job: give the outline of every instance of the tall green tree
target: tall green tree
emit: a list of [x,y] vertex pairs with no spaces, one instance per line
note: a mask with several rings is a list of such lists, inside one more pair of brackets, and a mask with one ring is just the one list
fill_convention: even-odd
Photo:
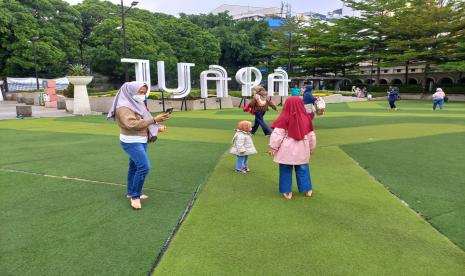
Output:
[[258,65],[261,59],[260,52],[265,45],[265,42],[272,33],[265,21],[236,21],[226,13],[221,13],[216,15],[210,14],[192,15],[180,14],[182,19],[188,20],[216,37],[220,41],[221,53],[219,63],[228,70],[229,74],[234,74],[238,69],[245,66]]
[[[93,71],[110,77],[112,81],[121,82],[124,80],[124,70],[123,65],[120,60],[122,56],[122,39],[119,19],[109,18],[100,23],[92,32],[88,41],[89,46],[85,53],[86,59],[90,61],[90,64]],[[169,44],[165,42],[160,38],[152,25],[129,18],[126,23],[127,47],[128,56],[132,58],[147,59],[151,61],[151,67],[152,77],[156,76],[156,61],[163,60],[172,66],[176,64],[177,60],[174,55],[173,50]]]
[[[80,15],[76,10],[64,1],[57,0],[16,1],[10,0],[0,1],[0,75],[7,76],[33,76],[35,62],[42,77],[55,77],[62,74],[68,64],[75,61],[78,55],[77,41],[80,34]],[[35,41],[36,63],[34,60],[32,41]]]

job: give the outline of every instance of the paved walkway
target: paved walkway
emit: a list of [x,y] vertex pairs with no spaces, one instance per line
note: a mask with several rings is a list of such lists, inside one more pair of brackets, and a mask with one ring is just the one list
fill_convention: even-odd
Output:
[[[73,116],[72,114],[68,113],[64,110],[58,110],[55,108],[46,108],[43,106],[36,106],[32,105],[32,118],[55,117]],[[26,104],[20,103],[15,102],[17,101],[0,101],[0,120],[11,119],[16,119],[16,106],[20,105],[24,106]]]

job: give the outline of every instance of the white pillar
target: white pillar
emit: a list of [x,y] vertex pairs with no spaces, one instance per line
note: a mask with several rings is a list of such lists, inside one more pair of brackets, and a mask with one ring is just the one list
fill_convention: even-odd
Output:
[[92,81],[93,76],[68,76],[68,81],[74,85],[74,109],[73,114],[78,115],[87,115],[91,114],[90,104],[86,86]]

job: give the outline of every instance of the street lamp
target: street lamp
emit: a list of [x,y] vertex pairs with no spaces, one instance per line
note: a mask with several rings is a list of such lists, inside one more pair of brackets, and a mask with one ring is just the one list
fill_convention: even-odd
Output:
[[[133,7],[135,6],[140,2],[136,1],[131,2],[131,6],[129,8],[125,9],[124,7],[123,0],[121,0],[121,13],[122,23],[123,43],[123,57],[126,58],[127,52],[127,46],[125,30],[125,14]],[[124,63],[125,77],[125,81],[127,82],[129,81],[128,70],[128,64],[126,63]]]
[[39,37],[34,37],[29,41],[28,42],[32,44],[33,50],[33,57],[35,70],[35,74],[37,90],[38,91],[40,90],[38,76],[38,70],[37,66],[36,51],[35,44],[38,39],[39,41]]

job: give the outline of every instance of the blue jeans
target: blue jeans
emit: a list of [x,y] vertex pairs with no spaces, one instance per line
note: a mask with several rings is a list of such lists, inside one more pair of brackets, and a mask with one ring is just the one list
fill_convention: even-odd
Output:
[[147,143],[128,143],[120,142],[122,147],[129,157],[129,166],[127,180],[127,194],[131,196],[132,199],[136,199],[140,198],[145,179],[150,169],[150,162],[147,155]]
[[236,168],[237,171],[243,170],[248,168],[248,155],[242,156],[237,155]]
[[433,110],[436,110],[437,105],[439,104],[440,110],[443,110],[444,100],[445,99],[437,99],[433,100]]
[[264,116],[266,112],[256,112],[255,115],[255,121],[253,126],[251,132],[253,135],[257,131],[259,126],[261,126],[263,131],[265,135],[271,135],[272,131],[270,127],[268,126],[264,120]]
[[292,179],[293,167],[295,169],[297,184],[299,192],[307,192],[312,190],[312,181],[311,183],[309,164],[297,165],[293,165],[279,164],[279,170],[280,174],[279,179],[279,189],[280,193],[287,193],[292,192]]

